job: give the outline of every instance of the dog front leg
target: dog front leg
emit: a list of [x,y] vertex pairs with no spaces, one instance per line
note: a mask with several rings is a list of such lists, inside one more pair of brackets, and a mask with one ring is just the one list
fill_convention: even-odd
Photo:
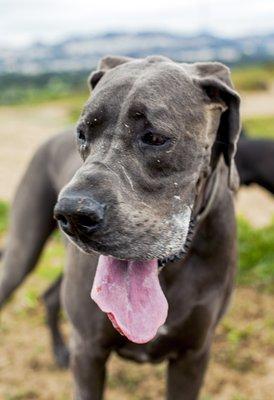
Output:
[[174,360],[170,360],[168,367],[167,397],[167,400],[197,400],[203,382],[203,378],[207,367],[209,356],[209,348],[200,353],[190,351]]
[[106,372],[106,364],[110,351],[106,351],[98,348],[94,349],[87,345],[87,343],[81,343],[74,346],[71,352],[71,366],[75,383],[75,400],[102,400],[104,388]]
[[57,225],[53,218],[53,211],[57,196],[46,167],[47,159],[47,149],[43,145],[35,154],[25,173],[17,190],[13,203],[11,213],[11,219],[9,231],[9,239],[3,255],[3,268],[1,272],[0,285],[0,309],[21,283],[34,268],[38,260],[40,254],[46,241]]

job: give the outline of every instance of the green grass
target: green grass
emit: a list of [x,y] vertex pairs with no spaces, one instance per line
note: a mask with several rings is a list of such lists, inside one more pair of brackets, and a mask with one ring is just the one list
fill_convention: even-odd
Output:
[[7,228],[8,224],[8,217],[9,207],[7,203],[3,201],[0,201],[0,234],[4,233]]
[[274,292],[274,219],[267,227],[259,228],[254,228],[246,221],[242,218],[238,218],[239,255],[239,260],[238,281],[240,284],[254,286],[258,288],[272,292]]
[[39,266],[37,270],[37,275],[44,281],[50,282],[54,280],[59,276],[63,269],[64,265],[65,254],[65,250],[61,236],[61,235],[54,234],[52,238],[49,242],[44,253],[40,261]]
[[274,139],[274,115],[272,116],[263,116],[251,118],[248,118],[243,121],[243,124],[249,136],[253,137]]

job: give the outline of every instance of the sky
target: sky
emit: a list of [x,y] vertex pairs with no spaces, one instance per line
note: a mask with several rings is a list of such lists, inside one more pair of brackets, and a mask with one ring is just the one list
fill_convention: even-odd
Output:
[[139,0],[44,0],[0,0],[0,44],[6,46],[19,46],[28,44],[34,41],[57,41],[73,34],[99,33],[120,30],[126,31],[155,30],[175,31],[190,34],[205,31],[211,32],[222,36],[241,36],[252,33],[265,33],[274,31],[274,0]]

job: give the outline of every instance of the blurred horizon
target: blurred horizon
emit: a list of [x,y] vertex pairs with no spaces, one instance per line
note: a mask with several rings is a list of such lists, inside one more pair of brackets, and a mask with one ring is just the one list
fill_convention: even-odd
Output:
[[116,54],[138,58],[142,58],[154,54],[166,56],[176,61],[181,62],[209,61],[211,60],[223,62],[230,66],[250,64],[274,63],[274,32],[262,35],[251,35],[240,38],[224,38],[205,32],[198,34],[173,33],[169,31],[158,31],[140,31],[136,32],[124,31],[107,31],[102,34],[85,34],[72,35],[55,43],[36,42],[25,48],[13,48],[5,49],[0,47],[0,75],[10,73],[36,74],[50,72],[89,71],[96,67],[100,58],[108,54]]
[[40,42],[52,44],[72,36],[100,34],[107,32],[115,32],[166,31],[177,34],[190,35],[196,35],[202,33],[208,33],[218,37],[231,38],[272,33],[274,32],[274,2],[267,0],[244,0],[240,2],[236,0],[195,0],[191,2],[184,0],[158,0],[157,4],[140,0],[135,4],[120,0],[115,1],[105,0],[104,4],[82,0],[75,2],[64,0],[55,1],[51,0],[27,0],[23,2],[19,0],[2,0],[0,6],[1,23],[0,28],[0,47],[5,48],[27,46],[36,42]]

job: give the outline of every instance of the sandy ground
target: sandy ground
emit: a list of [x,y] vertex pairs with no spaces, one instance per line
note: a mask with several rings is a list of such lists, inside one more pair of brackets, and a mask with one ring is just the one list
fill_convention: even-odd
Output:
[[[274,369],[274,336],[273,332],[274,324],[273,312],[274,302],[273,296],[256,292],[249,288],[237,288],[230,311],[218,328],[213,347],[213,351],[202,395],[201,400],[272,400],[274,391],[273,373]],[[58,370],[54,364],[50,351],[49,339],[44,326],[42,304],[30,305],[24,293],[30,288],[39,286],[38,277],[32,276],[28,284],[17,293],[16,297],[5,309],[1,316],[0,333],[0,400],[70,400],[73,387],[71,376],[67,371]],[[164,400],[165,364],[153,366],[149,365],[140,366],[133,363],[124,361],[115,356],[110,359],[106,400]],[[68,327],[64,323],[66,332]]]

